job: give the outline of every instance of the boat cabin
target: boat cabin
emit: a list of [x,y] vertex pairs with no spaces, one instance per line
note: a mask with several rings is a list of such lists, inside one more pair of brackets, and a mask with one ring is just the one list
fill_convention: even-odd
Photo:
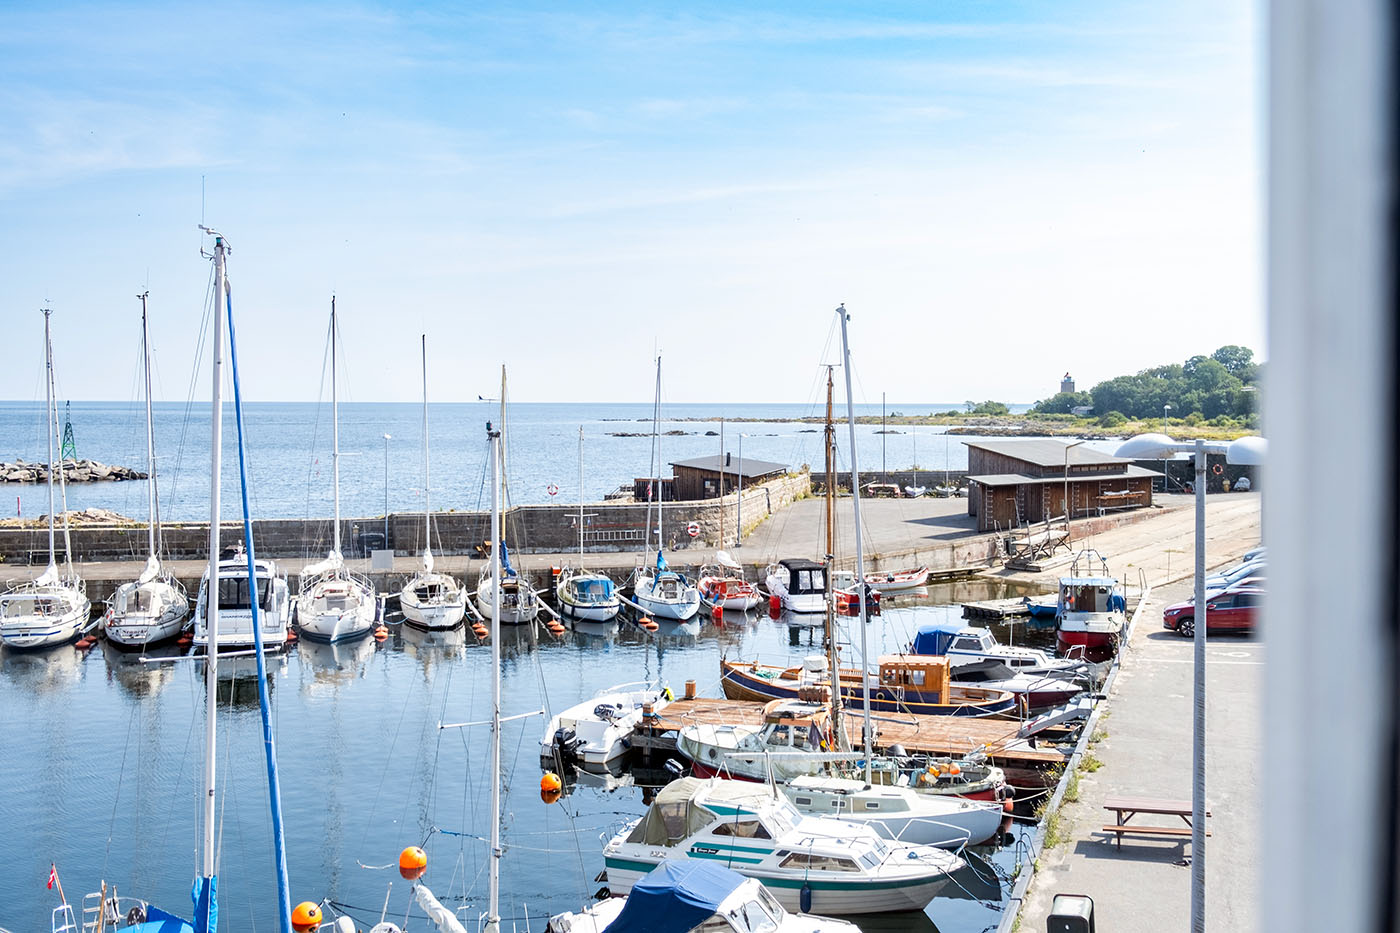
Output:
[[949,694],[950,678],[948,660],[943,657],[908,654],[883,655],[879,659],[878,688],[898,694],[909,692],[919,694],[923,702],[939,703],[946,702]]
[[791,831],[802,818],[791,804],[773,797],[765,787],[745,782],[712,782],[696,778],[682,778],[668,785],[659,792],[645,816],[633,828],[625,841],[653,846],[672,846],[709,828],[710,834],[757,839],[775,839]]
[[615,584],[609,579],[592,577],[581,579],[577,579],[572,582],[574,600],[578,603],[590,605],[609,603],[614,597]]
[[786,574],[785,587],[789,595],[826,595],[826,568],[824,564],[804,559],[788,559],[779,561],[779,574]]
[[1125,611],[1126,603],[1119,589],[1118,581],[1110,577],[1065,577],[1059,582],[1059,613],[1108,613]]
[[809,751],[813,750],[824,751],[834,747],[829,707],[822,704],[779,699],[770,702],[764,706],[764,726],[760,734],[765,747],[771,749],[779,747],[785,750]]

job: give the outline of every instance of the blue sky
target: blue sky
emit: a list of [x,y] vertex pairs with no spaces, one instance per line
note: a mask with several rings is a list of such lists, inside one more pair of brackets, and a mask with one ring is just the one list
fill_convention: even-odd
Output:
[[161,391],[171,401],[186,397],[208,275],[197,227],[202,216],[229,237],[247,395],[255,399],[316,399],[330,294],[337,294],[349,367],[346,397],[410,401],[418,396],[417,334],[428,332],[434,397],[448,401],[488,393],[504,361],[517,400],[650,400],[654,345],[668,358],[668,400],[807,401],[828,347],[832,308],[848,304],[860,400],[1035,399],[1052,393],[1067,368],[1083,385],[1234,342],[1262,349],[1258,30],[1252,3],[1187,1],[1165,5],[1120,2],[712,5],[4,4],[0,16],[0,304],[13,364],[0,372],[0,398],[40,395],[41,304],[53,306],[61,395],[123,400],[134,396],[140,290],[150,287]]

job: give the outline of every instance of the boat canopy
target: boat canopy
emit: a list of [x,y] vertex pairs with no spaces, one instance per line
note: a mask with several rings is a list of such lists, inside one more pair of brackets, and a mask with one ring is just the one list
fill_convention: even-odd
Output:
[[694,929],[718,911],[722,902],[745,881],[744,876],[715,862],[696,859],[667,859],[632,886],[623,910],[607,928],[608,933],[682,933]]
[[968,627],[964,622],[957,620],[941,620],[922,624],[918,629],[910,647],[910,654],[931,655],[945,655],[955,637]]
[[585,601],[606,601],[612,597],[614,590],[614,583],[609,579],[598,577],[590,577],[573,581],[573,586],[578,599]]
[[733,814],[743,810],[755,811],[774,798],[765,786],[743,782],[707,780],[690,777],[673,781],[658,794],[647,813],[629,835],[627,841],[657,846],[672,845],[702,830],[719,818],[719,813]]

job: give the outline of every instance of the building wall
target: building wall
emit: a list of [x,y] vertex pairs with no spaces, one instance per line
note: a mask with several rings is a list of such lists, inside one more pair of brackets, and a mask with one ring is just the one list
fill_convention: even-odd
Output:
[[[969,495],[968,514],[977,517],[977,530],[986,531],[1008,528],[1063,517],[1065,488],[1061,483],[1023,484],[993,487],[973,482]],[[1142,494],[1134,508],[1145,508],[1152,504],[1152,479],[1147,477],[1076,480],[1071,476],[1069,488],[1072,517],[1076,519],[1097,515],[1100,507],[1120,508],[1102,503],[1098,497],[1104,493],[1127,490]]]

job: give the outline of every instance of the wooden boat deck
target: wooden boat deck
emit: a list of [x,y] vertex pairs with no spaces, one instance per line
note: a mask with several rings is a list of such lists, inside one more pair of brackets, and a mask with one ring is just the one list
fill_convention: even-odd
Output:
[[[872,713],[872,723],[876,732],[875,748],[879,751],[897,743],[910,753],[962,756],[984,745],[998,764],[1026,770],[1044,770],[1065,764],[1066,756],[1054,747],[1017,747],[1007,751],[1005,746],[1016,739],[1019,722],[1006,719],[891,713],[882,711]],[[640,749],[674,750],[674,739],[665,735],[691,724],[738,724],[757,725],[762,722],[762,703],[743,700],[699,698],[691,700],[679,699],[666,706],[654,719],[639,726],[631,744]],[[858,733],[861,712],[858,707],[846,709],[852,734]]]

